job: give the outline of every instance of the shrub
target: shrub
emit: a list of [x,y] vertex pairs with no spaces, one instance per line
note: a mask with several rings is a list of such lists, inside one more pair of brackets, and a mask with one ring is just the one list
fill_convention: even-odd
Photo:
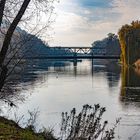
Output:
[[106,121],[102,122],[102,117],[104,113],[107,110],[103,107],[99,107],[101,106],[98,104],[93,105],[95,106],[91,106],[87,104],[86,106],[85,104],[79,114],[76,114],[76,110],[77,109],[73,108],[69,115],[67,112],[63,113],[62,114],[61,132],[61,136],[60,139],[63,140],[91,140],[100,138],[102,140],[110,140],[114,138],[114,131],[116,127],[120,120],[120,118],[116,120],[116,122],[112,128],[108,130],[106,128],[108,121]]

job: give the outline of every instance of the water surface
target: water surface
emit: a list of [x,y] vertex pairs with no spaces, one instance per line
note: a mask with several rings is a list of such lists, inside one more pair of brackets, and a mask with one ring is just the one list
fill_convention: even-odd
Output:
[[139,140],[140,138],[140,98],[140,79],[138,70],[123,70],[117,60],[71,60],[67,61],[63,60],[32,60],[27,67],[26,67],[21,80],[16,86],[22,90],[19,92],[18,96],[23,98],[22,102],[17,101],[17,108],[13,108],[9,110],[9,106],[3,107],[4,114],[11,114],[9,115],[12,119],[15,111],[18,117],[24,115],[26,119],[28,110],[38,109],[40,113],[39,113],[37,129],[42,126],[49,127],[54,129],[57,136],[58,130],[61,118],[61,112],[70,111],[74,106],[79,110],[85,104],[93,105],[98,103],[102,106],[106,107],[107,110],[104,115],[104,119],[109,120],[110,126],[114,123],[116,118],[122,117],[121,123],[116,130],[116,139],[120,139],[124,140],[133,139]]

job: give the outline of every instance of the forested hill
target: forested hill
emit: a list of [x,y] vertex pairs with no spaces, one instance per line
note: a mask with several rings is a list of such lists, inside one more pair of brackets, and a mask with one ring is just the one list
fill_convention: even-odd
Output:
[[[7,54],[8,54],[7,58],[11,58],[15,53],[18,49],[18,52],[15,57],[20,57],[24,56],[24,58],[44,57],[57,55],[61,55],[65,54],[65,51],[62,49],[52,49],[48,44],[46,40],[46,42],[42,40],[38,37],[35,35],[29,33],[24,30],[23,30],[19,27],[17,27],[14,33],[11,41],[11,45],[10,46]],[[6,33],[7,29],[8,29],[7,24],[8,23],[3,23],[2,27],[2,31],[3,33],[0,33],[0,48],[1,48],[4,37],[4,33]]]
[[99,40],[92,43],[92,47],[94,47],[96,49],[101,49],[99,48],[104,49],[106,50],[106,55],[120,55],[121,54],[121,50],[119,40],[117,35],[110,33],[109,33],[107,37],[102,40]]
[[[48,47],[49,47],[48,43],[47,43],[43,41],[38,37],[34,35],[30,34],[24,30],[20,29],[22,28],[17,27],[12,37],[12,38],[9,49],[7,55],[8,53],[8,57],[11,57],[18,49],[18,53],[16,53],[16,56],[24,56],[22,55],[29,56],[34,56],[38,55],[43,54],[43,53],[47,55],[48,53]],[[6,32],[8,28],[7,26],[2,25],[2,32],[0,34],[0,47],[1,49],[2,45],[4,39],[4,35]]]
[[24,43],[24,40],[25,39],[25,41],[26,41],[24,45],[21,50],[22,50],[22,54],[25,54],[25,57],[34,57],[44,55],[48,55],[50,53],[49,50],[49,45],[45,42],[44,42],[39,38],[37,36],[26,33],[27,34],[23,36],[26,38],[24,38],[23,41]]

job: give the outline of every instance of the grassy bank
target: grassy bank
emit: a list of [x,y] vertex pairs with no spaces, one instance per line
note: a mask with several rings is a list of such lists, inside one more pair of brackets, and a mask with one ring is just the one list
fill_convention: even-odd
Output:
[[26,129],[21,128],[18,124],[11,120],[9,120],[3,117],[0,117],[0,139],[5,140],[47,140],[45,139],[50,140],[55,140],[55,139],[52,135],[52,134],[48,132],[36,133],[34,131],[29,128],[24,128]]

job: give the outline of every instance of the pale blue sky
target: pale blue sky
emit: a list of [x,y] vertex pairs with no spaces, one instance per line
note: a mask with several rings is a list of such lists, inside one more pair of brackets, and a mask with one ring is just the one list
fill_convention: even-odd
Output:
[[104,38],[110,32],[117,33],[119,28],[124,24],[129,23],[133,20],[135,20],[140,19],[139,12],[140,14],[140,0],[60,0],[60,3],[56,4],[56,10],[57,16],[56,21],[53,26],[54,28],[55,34],[53,35],[53,39],[50,43],[52,44],[50,45],[72,46],[90,46],[93,41]]

